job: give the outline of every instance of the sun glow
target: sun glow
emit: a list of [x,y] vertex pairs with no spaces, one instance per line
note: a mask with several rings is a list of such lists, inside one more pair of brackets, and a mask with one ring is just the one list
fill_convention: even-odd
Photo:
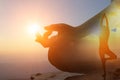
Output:
[[44,27],[43,27],[40,25],[36,23],[32,24],[30,24],[27,26],[27,30],[28,34],[32,36],[37,36],[35,35],[39,32],[41,35],[45,32]]

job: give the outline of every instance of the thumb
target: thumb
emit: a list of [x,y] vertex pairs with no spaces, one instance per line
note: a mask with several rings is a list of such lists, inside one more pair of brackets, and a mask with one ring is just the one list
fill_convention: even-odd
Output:
[[52,31],[59,31],[60,29],[60,25],[58,24],[51,24],[53,25],[45,26],[44,28],[45,30]]

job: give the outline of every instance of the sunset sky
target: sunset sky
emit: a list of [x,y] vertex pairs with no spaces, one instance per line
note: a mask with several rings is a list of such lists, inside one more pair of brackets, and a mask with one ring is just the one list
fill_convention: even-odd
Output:
[[[44,31],[42,30],[41,30],[44,26],[49,25],[55,23],[65,23],[69,24],[73,26],[77,26],[83,23],[90,18],[98,13],[105,8],[110,4],[110,0],[0,0],[0,66],[5,63],[9,64],[20,65],[25,65],[29,67],[28,65],[34,65],[32,64],[39,65],[34,68],[41,68],[40,70],[38,69],[33,69],[33,72],[36,72],[38,70],[42,72],[45,72],[55,70],[53,66],[51,66],[47,59],[47,51],[48,49],[43,48],[41,45],[35,42],[35,34],[32,34],[28,31],[32,25],[35,25],[40,27],[41,29],[39,30],[41,34]],[[14,66],[12,66],[12,70],[14,70]],[[27,71],[30,72],[29,70],[33,68],[31,68]],[[6,73],[3,74],[7,74],[7,70]],[[41,64],[42,66],[42,67],[40,66]],[[0,70],[1,72],[1,67]]]

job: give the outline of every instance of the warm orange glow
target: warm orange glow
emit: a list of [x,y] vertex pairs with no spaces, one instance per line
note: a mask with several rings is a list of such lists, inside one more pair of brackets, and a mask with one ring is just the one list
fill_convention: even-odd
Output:
[[38,33],[38,31],[41,35],[42,34],[45,32],[44,28],[40,25],[36,23],[32,24],[29,24],[27,27],[28,34],[35,37],[36,33]]

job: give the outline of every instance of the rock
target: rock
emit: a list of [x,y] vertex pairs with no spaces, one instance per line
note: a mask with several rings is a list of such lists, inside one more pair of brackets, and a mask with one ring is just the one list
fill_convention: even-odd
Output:
[[33,80],[63,80],[67,78],[67,77],[76,76],[82,76],[82,74],[75,73],[63,72],[52,72],[48,73],[40,74],[41,75],[36,74],[32,75],[30,79]]

